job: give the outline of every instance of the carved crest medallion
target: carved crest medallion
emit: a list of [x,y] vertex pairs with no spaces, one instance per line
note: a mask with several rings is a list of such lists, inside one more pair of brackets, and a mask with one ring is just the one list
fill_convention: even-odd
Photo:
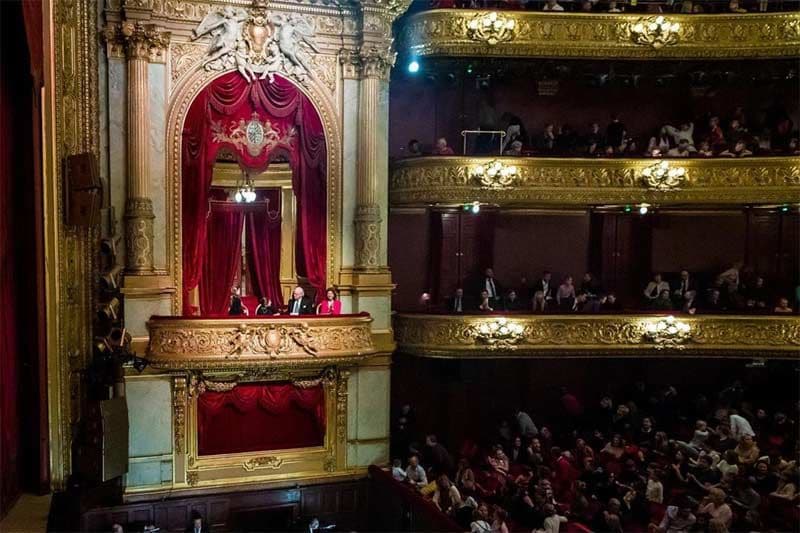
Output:
[[278,145],[291,149],[297,132],[294,127],[282,133],[279,126],[273,125],[269,119],[262,121],[257,112],[253,112],[249,121],[243,119],[231,121],[227,126],[221,121],[216,121],[211,123],[212,141],[216,143],[230,143],[239,150],[246,149],[249,154],[254,157],[262,153],[265,149],[270,151]]

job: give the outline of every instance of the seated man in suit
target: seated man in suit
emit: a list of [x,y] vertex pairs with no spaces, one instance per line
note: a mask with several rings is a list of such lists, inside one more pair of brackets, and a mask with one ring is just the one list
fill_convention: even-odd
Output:
[[288,301],[287,312],[291,315],[299,315],[314,314],[314,308],[311,299],[305,296],[303,288],[298,286],[293,291],[293,297]]
[[697,288],[695,278],[691,277],[688,271],[684,269],[680,273],[680,279],[674,284],[673,295],[673,299],[677,307],[678,306],[682,306],[687,299],[687,293],[694,292],[696,293]]
[[459,287],[454,291],[453,296],[447,299],[446,305],[446,309],[447,313],[462,313],[468,310],[469,307],[467,301],[465,300],[463,288]]

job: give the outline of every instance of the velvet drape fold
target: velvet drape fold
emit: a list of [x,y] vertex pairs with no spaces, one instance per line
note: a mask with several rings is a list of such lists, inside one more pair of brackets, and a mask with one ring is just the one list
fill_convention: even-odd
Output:
[[[274,82],[261,80],[250,83],[235,72],[221,76],[203,89],[191,105],[184,126],[182,144],[182,213],[184,314],[191,314],[188,295],[199,284],[204,272],[203,263],[208,245],[212,242],[208,230],[208,198],[217,151],[223,147],[235,153],[242,168],[252,172],[264,171],[276,153],[288,154],[293,176],[293,188],[297,203],[297,269],[320,293],[324,290],[327,252],[326,229],[327,208],[326,163],[327,153],[321,119],[310,101],[293,83],[277,75]],[[252,118],[264,124],[269,142],[254,155],[246,144],[244,129]]]
[[320,385],[302,389],[290,383],[250,383],[241,384],[226,392],[205,392],[198,397],[198,434],[199,452],[203,455],[306,447],[322,445],[326,429],[324,388]]
[[[280,281],[281,223],[281,213],[277,211],[261,209],[250,211],[246,214],[247,252],[248,269],[254,286],[252,292],[258,297],[265,297],[272,301],[273,306],[279,307],[283,305]],[[269,205],[280,205],[280,190],[275,190],[260,191],[264,193],[269,197]]]
[[207,224],[207,230],[209,242],[214,244],[206,247],[200,284],[200,304],[204,314],[209,315],[225,315],[228,309],[232,283],[241,268],[241,250],[242,232],[245,215],[243,211],[234,204],[214,203]]

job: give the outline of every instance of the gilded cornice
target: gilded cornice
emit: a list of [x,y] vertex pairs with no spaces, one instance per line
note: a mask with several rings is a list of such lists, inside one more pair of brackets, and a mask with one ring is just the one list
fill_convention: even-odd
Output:
[[[712,59],[790,57],[800,56],[800,12],[733,15],[665,15],[664,20],[678,24],[672,37],[665,40],[644,38],[636,23],[648,21],[654,16],[644,15],[556,13],[509,11],[499,12],[515,22],[513,36],[493,45],[470,30],[469,22],[488,11],[448,9],[421,12],[409,17],[400,31],[399,48],[414,56],[444,56],[471,57],[475,56],[628,59]],[[644,24],[646,34],[648,25]]]
[[106,44],[108,56],[114,58],[144,59],[154,63],[166,63],[166,53],[169,47],[171,33],[163,31],[157,26],[153,24],[145,24],[127,20],[120,23],[108,23],[102,31],[101,34]]
[[680,186],[669,191],[647,187],[643,177],[643,170],[654,163],[654,159],[500,158],[505,164],[517,166],[517,174],[510,186],[502,188],[485,188],[473,174],[473,168],[487,163],[493,158],[454,157],[412,158],[395,161],[391,168],[390,185],[390,201],[392,206],[442,204],[459,204],[476,201],[504,206],[564,205],[590,205],[614,203],[691,204],[735,204],[784,203],[800,201],[800,157],[782,157],[729,159],[722,158],[669,160],[671,165],[685,168],[685,176]]
[[797,317],[759,316],[680,316],[675,319],[688,326],[688,334],[679,342],[664,342],[649,335],[647,326],[665,317],[642,315],[509,315],[505,319],[522,333],[514,344],[491,346],[482,341],[478,332],[483,324],[488,324],[501,318],[493,315],[477,316],[399,314],[394,317],[393,327],[399,352],[420,356],[452,358],[495,358],[551,356],[571,356],[584,357],[596,355],[627,356],[716,356],[753,358],[763,355],[785,358],[798,358],[800,354],[800,321]]
[[185,319],[166,317],[153,317],[147,324],[150,338],[147,350],[147,359],[152,366],[165,369],[230,370],[274,366],[285,368],[347,363],[366,358],[376,353],[372,338],[369,315],[333,318],[282,318],[268,319],[246,318],[241,320],[219,319]]

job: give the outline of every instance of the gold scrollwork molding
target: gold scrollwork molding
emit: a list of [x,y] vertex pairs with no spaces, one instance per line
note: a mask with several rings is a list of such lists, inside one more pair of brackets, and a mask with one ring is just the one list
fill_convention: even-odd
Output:
[[394,206],[444,204],[452,205],[475,201],[503,206],[568,205],[587,205],[613,203],[688,204],[746,204],[800,202],[800,159],[788,157],[725,159],[683,159],[671,163],[684,169],[678,187],[654,188],[643,180],[644,171],[655,162],[651,159],[502,158],[503,163],[515,166],[516,175],[512,186],[503,188],[486,188],[473,177],[475,167],[488,165],[492,158],[448,157],[423,157],[395,161],[391,168],[390,185],[390,203]]
[[363,359],[376,353],[372,338],[370,324],[372,320],[367,314],[348,317],[324,318],[242,319],[244,320],[154,317],[147,324],[150,335],[147,356],[151,365],[158,368],[195,370],[256,368],[263,365],[301,366],[322,366]]
[[245,471],[250,472],[261,469],[267,469],[278,470],[283,464],[283,460],[276,456],[261,456],[259,457],[251,458],[244,462],[242,466]]
[[501,346],[490,350],[479,334],[483,325],[498,321],[498,316],[457,316],[414,314],[397,314],[394,320],[394,328],[398,351],[414,355],[433,357],[511,357],[611,355],[618,356],[663,356],[665,351],[685,355],[713,355],[751,358],[759,354],[785,358],[800,358],[800,322],[795,317],[733,316],[693,316],[680,318],[679,342],[670,334],[653,334],[654,329],[665,317],[640,315],[563,315],[508,315],[522,336],[505,349]]
[[513,27],[503,39],[490,39],[476,33],[474,21],[486,15],[486,11],[454,9],[442,9],[421,12],[409,17],[400,31],[399,48],[414,56],[463,56],[526,57],[678,59],[682,58],[715,59],[779,57],[795,57],[800,55],[800,12],[736,15],[664,15],[660,21],[639,15],[558,13],[507,11],[497,13]]
[[173,416],[174,438],[174,447],[175,453],[183,453],[185,449],[186,406],[188,395],[186,376],[177,376],[173,378]]
[[166,63],[166,53],[169,47],[171,32],[163,31],[155,24],[143,24],[139,22],[124,21],[120,23],[108,23],[101,33],[106,44],[108,57],[123,58],[127,57],[144,59],[154,63]]

